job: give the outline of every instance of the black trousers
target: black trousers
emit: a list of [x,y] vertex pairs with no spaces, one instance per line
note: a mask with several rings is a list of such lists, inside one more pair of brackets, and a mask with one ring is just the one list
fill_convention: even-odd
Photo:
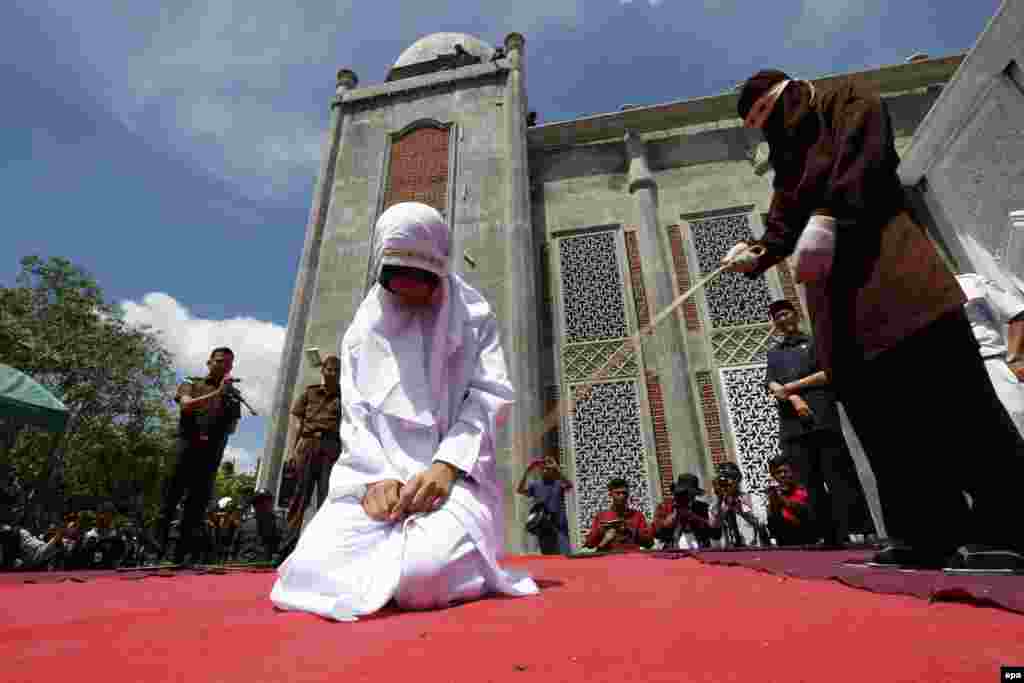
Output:
[[[887,534],[918,548],[944,552],[969,543],[1021,548],[1024,544],[1024,532],[1019,522],[1019,487],[1024,478],[1024,442],[993,388],[964,312],[957,308],[874,359],[858,364],[838,388],[839,396],[863,445],[877,481]],[[971,494],[973,510],[969,509],[963,492]]]
[[780,546],[803,545],[812,545],[818,540],[818,533],[813,525],[793,525],[786,521],[781,514],[769,514],[767,521],[769,532]]
[[204,549],[197,547],[196,538],[204,523],[208,504],[213,492],[216,477],[227,441],[227,435],[218,439],[213,437],[208,441],[189,440],[179,437],[176,442],[177,460],[173,474],[166,485],[159,529],[159,543],[166,548],[170,526],[176,514],[178,504],[184,499],[179,539],[175,549],[174,562],[181,563],[189,551],[195,560]]
[[838,544],[848,542],[850,533],[863,533],[868,513],[866,503],[853,460],[842,433],[830,430],[821,430],[781,442],[782,452],[792,459],[797,472],[797,477],[807,488],[816,523],[817,534],[828,544]]

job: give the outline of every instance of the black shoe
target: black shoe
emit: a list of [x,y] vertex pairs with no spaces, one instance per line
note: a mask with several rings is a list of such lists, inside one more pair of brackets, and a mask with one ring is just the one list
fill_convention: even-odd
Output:
[[973,545],[968,545],[960,548],[947,562],[946,569],[953,571],[971,572],[1024,573],[1024,554],[1004,547]]
[[947,563],[947,553],[940,551],[928,550],[898,545],[890,545],[875,554],[868,564],[875,566],[912,569],[942,569]]

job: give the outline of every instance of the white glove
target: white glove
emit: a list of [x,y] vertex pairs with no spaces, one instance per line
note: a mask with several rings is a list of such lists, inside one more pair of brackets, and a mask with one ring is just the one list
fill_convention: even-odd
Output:
[[757,265],[759,255],[749,249],[749,245],[745,242],[739,242],[731,248],[727,254],[721,260],[721,265],[730,265],[729,271],[737,272],[751,272]]
[[796,276],[796,282],[800,283],[817,282],[827,278],[831,270],[833,260],[835,244],[835,219],[829,216],[813,215],[808,221],[797,243],[794,253]]

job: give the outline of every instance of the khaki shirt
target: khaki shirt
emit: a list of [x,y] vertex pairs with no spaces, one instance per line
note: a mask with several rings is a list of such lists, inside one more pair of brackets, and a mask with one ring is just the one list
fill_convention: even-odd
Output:
[[308,438],[318,436],[322,433],[337,435],[339,431],[341,412],[340,392],[329,396],[323,384],[309,385],[296,400],[290,412],[302,422],[300,436]]
[[[189,413],[181,413],[179,421],[179,433],[183,436],[192,436],[197,433],[206,433],[211,425],[220,423],[225,413],[225,406],[223,397],[217,396],[212,398],[207,402],[205,407],[196,407]],[[184,382],[178,386],[174,401],[180,405],[183,398],[195,398],[204,396],[217,390],[218,386],[207,377],[202,380],[194,382]],[[234,431],[233,419],[231,423],[224,425],[229,433]]]

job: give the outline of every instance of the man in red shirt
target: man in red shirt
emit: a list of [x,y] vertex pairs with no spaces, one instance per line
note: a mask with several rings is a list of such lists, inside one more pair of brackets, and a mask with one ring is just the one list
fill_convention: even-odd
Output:
[[611,509],[600,513],[594,518],[591,529],[584,543],[585,547],[600,550],[634,550],[641,547],[648,548],[653,545],[653,535],[642,512],[628,508],[629,491],[628,482],[622,478],[614,478],[607,484],[612,505]]
[[768,506],[768,524],[770,532],[780,546],[791,545],[810,545],[817,541],[818,535],[814,525],[810,506],[808,490],[796,482],[790,457],[784,455],[773,457],[769,464],[769,469],[773,478],[778,482],[778,486],[769,489]]

